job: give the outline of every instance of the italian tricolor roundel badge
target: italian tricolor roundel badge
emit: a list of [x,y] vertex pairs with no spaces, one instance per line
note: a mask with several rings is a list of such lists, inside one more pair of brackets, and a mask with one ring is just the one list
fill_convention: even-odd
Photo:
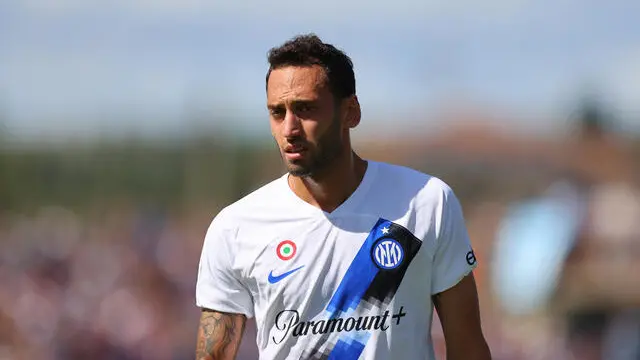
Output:
[[297,249],[295,244],[293,241],[289,240],[284,240],[278,244],[276,251],[278,257],[282,260],[289,260],[294,257],[295,254]]

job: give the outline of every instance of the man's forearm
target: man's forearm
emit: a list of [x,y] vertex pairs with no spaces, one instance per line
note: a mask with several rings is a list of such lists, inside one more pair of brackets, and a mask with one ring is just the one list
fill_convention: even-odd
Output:
[[203,310],[201,316],[198,331],[196,353],[196,360],[234,360],[236,356],[244,331],[246,320],[245,315],[218,312],[210,310]]

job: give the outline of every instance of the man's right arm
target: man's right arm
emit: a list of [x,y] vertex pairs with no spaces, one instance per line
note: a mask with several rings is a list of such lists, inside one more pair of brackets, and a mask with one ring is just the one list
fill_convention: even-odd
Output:
[[246,316],[242,314],[225,313],[207,309],[203,309],[201,315],[198,329],[196,355],[196,360],[234,360],[237,354],[241,340],[243,335],[246,322]]

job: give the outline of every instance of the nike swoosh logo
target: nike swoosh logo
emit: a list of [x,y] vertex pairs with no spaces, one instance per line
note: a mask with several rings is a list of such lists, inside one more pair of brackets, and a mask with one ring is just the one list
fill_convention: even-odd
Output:
[[297,268],[291,270],[280,275],[276,276],[273,275],[273,271],[270,272],[268,278],[269,283],[274,284],[282,280],[288,276],[299,270],[304,267],[304,265]]

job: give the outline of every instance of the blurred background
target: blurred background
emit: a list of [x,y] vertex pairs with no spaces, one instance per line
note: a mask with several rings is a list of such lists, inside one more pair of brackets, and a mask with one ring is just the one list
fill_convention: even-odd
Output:
[[[640,21],[640,3],[632,0],[588,1],[569,0],[395,1],[330,0],[304,5],[289,0],[217,2],[193,0],[127,1],[23,0],[0,2],[0,359],[193,359],[199,310],[193,305],[196,270],[204,234],[211,219],[221,209],[284,171],[269,131],[264,90],[267,50],[298,33],[313,32],[348,52],[354,62],[364,120],[354,132],[355,148],[366,158],[410,166],[445,179],[460,197],[480,266],[476,269],[485,333],[496,359],[640,359]],[[257,359],[254,324],[249,324],[239,360]],[[445,358],[442,334],[436,318],[433,333],[440,360]]]

